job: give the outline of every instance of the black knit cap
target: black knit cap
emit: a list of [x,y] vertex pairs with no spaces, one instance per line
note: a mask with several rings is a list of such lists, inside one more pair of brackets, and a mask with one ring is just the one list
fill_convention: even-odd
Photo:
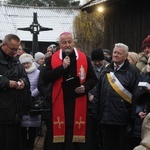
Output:
[[25,47],[26,48],[22,48],[26,53],[31,54],[31,50],[29,48]]
[[101,48],[96,48],[98,49],[93,49],[91,53],[91,60],[104,60],[104,56],[103,51]]

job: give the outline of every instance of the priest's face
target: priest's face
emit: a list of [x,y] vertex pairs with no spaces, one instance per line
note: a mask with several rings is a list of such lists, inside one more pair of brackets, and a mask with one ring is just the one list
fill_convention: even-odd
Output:
[[71,33],[65,33],[61,35],[60,34],[59,43],[60,47],[62,50],[62,52],[66,52],[67,51],[72,52],[74,47],[74,41]]

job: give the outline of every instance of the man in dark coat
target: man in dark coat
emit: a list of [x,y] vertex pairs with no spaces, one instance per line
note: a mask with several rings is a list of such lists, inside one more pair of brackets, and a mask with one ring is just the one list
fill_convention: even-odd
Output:
[[[92,139],[93,146],[92,147],[93,149],[91,150],[99,150],[102,145],[102,138],[100,130],[98,125],[98,121],[97,117],[93,115],[95,110],[94,101],[94,93],[96,86],[91,90],[90,91],[88,95],[89,97],[88,107],[89,109],[89,116],[91,124],[91,128],[89,129],[91,129]],[[99,79],[100,76],[105,67],[109,64],[108,62],[104,60],[104,54],[102,49],[100,48],[96,48],[98,49],[93,49],[91,52],[90,58],[91,58],[92,65],[95,73],[98,79]]]
[[122,43],[117,43],[114,48],[113,51],[112,57],[112,61],[103,71],[100,77],[99,81],[97,85],[97,91],[95,96],[99,101],[99,115],[101,127],[101,129],[103,137],[103,150],[127,150],[127,128],[130,123],[131,118],[132,102],[132,96],[134,93],[139,80],[138,81],[139,76],[139,72],[137,68],[128,62],[127,58],[128,54],[128,46]]
[[95,86],[97,82],[97,78],[94,72],[89,58],[82,52],[74,47],[74,43],[73,39],[72,34],[68,32],[65,32],[60,35],[59,40],[60,49],[55,52],[50,59],[43,74],[43,78],[46,84],[51,82],[51,98],[49,98],[51,106],[51,117],[47,126],[47,131],[44,146],[44,150],[76,150],[92,150],[91,143],[91,138],[88,121],[89,121],[88,114],[87,104],[88,100],[87,95],[90,90]]
[[23,67],[14,56],[16,53],[20,45],[20,41],[19,37],[13,34],[9,34],[5,36],[5,37],[0,48],[0,149],[7,150],[22,150],[21,141],[21,131],[20,118],[21,114],[25,112],[25,110],[26,102],[24,98],[28,95],[29,87],[29,81],[25,71]]

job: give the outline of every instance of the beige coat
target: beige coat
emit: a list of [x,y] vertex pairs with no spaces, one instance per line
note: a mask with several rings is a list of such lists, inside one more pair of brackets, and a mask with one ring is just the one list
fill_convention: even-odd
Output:
[[150,113],[148,113],[148,114],[145,118],[142,125],[142,131],[141,136],[142,140],[139,146],[136,147],[132,150],[150,150]]

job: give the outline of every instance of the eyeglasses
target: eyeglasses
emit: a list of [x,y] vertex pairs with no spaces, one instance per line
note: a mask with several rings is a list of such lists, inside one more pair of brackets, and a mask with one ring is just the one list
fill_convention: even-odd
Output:
[[8,47],[10,46],[6,44],[8,48],[12,51],[17,51],[18,49],[19,48],[14,48]]

